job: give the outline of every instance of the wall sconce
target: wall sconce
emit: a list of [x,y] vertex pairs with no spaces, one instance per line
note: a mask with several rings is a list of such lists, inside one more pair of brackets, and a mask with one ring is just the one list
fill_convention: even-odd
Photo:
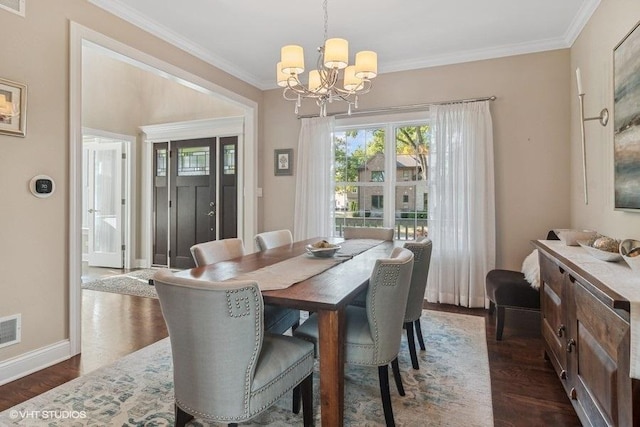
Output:
[[581,141],[582,150],[583,170],[584,194],[585,204],[588,204],[587,178],[586,159],[585,132],[585,121],[598,120],[603,127],[607,125],[609,118],[609,113],[607,108],[602,109],[599,116],[585,118],[584,109],[584,98],[585,94],[582,85],[581,73],[580,68],[576,68],[576,73],[577,85],[579,101],[580,111]]

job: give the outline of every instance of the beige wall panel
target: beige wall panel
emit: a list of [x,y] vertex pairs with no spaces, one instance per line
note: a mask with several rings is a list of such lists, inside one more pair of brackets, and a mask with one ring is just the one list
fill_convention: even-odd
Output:
[[[406,105],[495,95],[498,99],[491,104],[494,128],[495,156],[497,241],[497,267],[519,269],[524,258],[531,251],[530,240],[545,237],[548,228],[568,226],[570,218],[569,195],[569,84],[569,49],[549,52],[379,75],[374,81],[372,92],[359,98],[361,109]],[[294,115],[292,103],[283,100],[280,90],[272,90],[265,93],[263,161],[263,229],[293,228],[295,177],[273,177],[273,148],[297,148],[299,124]],[[315,113],[318,109],[313,105],[304,107],[303,113]]]
[[[640,20],[640,2],[628,0],[609,0],[602,2],[583,30],[571,49],[571,148],[572,179],[571,184],[571,224],[575,227],[584,227],[594,229],[603,234],[619,239],[628,238],[640,239],[640,212],[622,211],[614,210],[613,124],[613,49]],[[580,124],[575,71],[578,66],[581,70],[583,87],[585,94],[585,113],[587,117],[597,116],[602,108],[608,108],[612,117],[608,125],[604,128],[596,121],[585,122],[586,139],[588,204],[585,204],[584,195]]]

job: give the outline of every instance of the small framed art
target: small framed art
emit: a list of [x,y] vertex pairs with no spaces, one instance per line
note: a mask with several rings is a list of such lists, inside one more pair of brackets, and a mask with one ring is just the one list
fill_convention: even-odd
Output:
[[274,173],[276,176],[285,175],[293,175],[293,149],[275,149],[274,152]]
[[26,135],[26,85],[14,82],[8,80],[0,79],[0,134],[4,134],[23,137]]

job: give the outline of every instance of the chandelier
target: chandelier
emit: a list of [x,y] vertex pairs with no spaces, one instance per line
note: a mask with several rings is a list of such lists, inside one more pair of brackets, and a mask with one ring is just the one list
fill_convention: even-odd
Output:
[[[303,99],[314,99],[320,110],[319,117],[326,117],[327,111],[327,104],[336,101],[345,102],[349,105],[347,113],[351,115],[351,107],[358,108],[358,96],[369,92],[371,85],[371,80],[377,76],[377,54],[373,51],[359,51],[355,57],[355,65],[349,65],[348,41],[340,38],[327,39],[328,27],[328,17],[327,0],[323,1],[324,18],[324,45],[318,48],[319,55],[316,68],[308,73],[308,83],[306,87],[300,80],[300,76],[304,71],[304,56],[303,47],[296,45],[287,45],[281,48],[281,59],[276,68],[277,82],[278,86],[283,87],[283,96],[286,100],[295,102],[295,113],[296,115]],[[342,87],[338,86],[342,76]]]
[[19,105],[7,100],[5,94],[0,94],[0,121],[6,121],[15,117],[19,116]]

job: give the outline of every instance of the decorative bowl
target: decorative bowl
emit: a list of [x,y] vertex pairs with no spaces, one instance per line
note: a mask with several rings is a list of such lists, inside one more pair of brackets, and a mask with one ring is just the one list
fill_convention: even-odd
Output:
[[590,246],[590,241],[577,240],[577,243],[583,248],[591,255],[596,258],[600,260],[611,262],[616,262],[622,260],[620,253],[614,252],[610,252],[598,249]]
[[620,243],[619,248],[619,252],[626,263],[630,266],[632,270],[636,271],[640,271],[640,240],[630,239],[625,239]]
[[329,258],[334,256],[337,251],[341,249],[340,245],[327,244],[331,246],[323,247],[316,247],[310,244],[306,246],[306,251],[316,257],[323,258]]
[[568,246],[578,246],[578,240],[588,241],[590,239],[594,238],[597,234],[597,232],[592,230],[586,230],[564,229],[555,229],[553,230],[560,240],[564,242]]

